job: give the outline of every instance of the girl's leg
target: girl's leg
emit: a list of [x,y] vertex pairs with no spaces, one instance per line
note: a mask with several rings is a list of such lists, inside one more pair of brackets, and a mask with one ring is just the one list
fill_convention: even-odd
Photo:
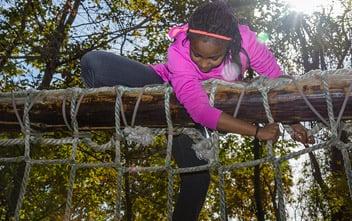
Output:
[[[192,173],[180,174],[181,182],[180,192],[178,197],[173,215],[173,221],[194,221],[198,220],[198,217],[204,203],[207,193],[208,188],[210,181],[210,175],[208,170]],[[181,168],[198,166],[207,164],[207,161],[203,160],[199,160],[196,156],[195,151],[191,147],[193,143],[189,137],[185,135],[181,135],[174,138],[172,153],[176,161],[177,165]]]
[[[81,60],[81,76],[87,87],[96,87],[122,85],[133,87],[141,87],[147,84],[160,84],[164,81],[155,73],[153,69],[145,65],[127,58],[116,55],[112,53],[100,51],[93,51],[84,55]],[[199,214],[205,199],[210,180],[209,171],[203,171],[194,173],[181,174],[181,186],[173,216],[173,221],[193,221],[197,220]],[[172,154],[176,161],[177,165],[181,168],[203,165],[208,162],[197,158],[194,151],[191,147],[193,143],[191,139],[185,135],[181,135],[174,138],[173,145],[173,150]]]
[[122,85],[130,87],[141,87],[148,84],[162,84],[163,81],[159,75],[150,67],[141,63],[132,60],[109,52],[101,51],[91,51],[84,55],[81,60],[81,76],[86,86],[91,87],[113,86],[118,85]]

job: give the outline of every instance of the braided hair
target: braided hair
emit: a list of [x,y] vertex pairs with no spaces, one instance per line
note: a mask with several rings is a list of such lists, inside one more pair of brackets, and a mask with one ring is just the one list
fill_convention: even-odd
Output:
[[[230,5],[223,1],[217,0],[219,1],[213,1],[209,3],[206,3],[197,8],[188,21],[189,29],[195,29],[221,35],[232,38],[228,45],[227,52],[225,58],[226,60],[232,57],[232,62],[237,64],[241,69],[242,67],[239,54],[241,50],[242,39],[239,31],[237,18],[235,17],[234,12]],[[225,44],[224,40],[212,38],[208,36],[196,34],[189,32],[187,34],[188,39],[197,39],[209,41],[214,41],[221,44]]]

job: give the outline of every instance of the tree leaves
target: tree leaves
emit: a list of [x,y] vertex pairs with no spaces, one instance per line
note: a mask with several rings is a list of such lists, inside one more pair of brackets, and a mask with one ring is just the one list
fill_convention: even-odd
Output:
[[[158,0],[154,1],[141,0],[125,1],[101,0],[72,1],[22,1],[7,0],[0,3],[0,85],[1,91],[30,88],[64,88],[81,86],[79,60],[86,52],[93,50],[109,50],[147,64],[161,62],[165,59],[167,46],[171,43],[166,36],[169,27],[186,22],[190,14],[202,1],[197,0],[169,1]],[[333,68],[352,67],[351,42],[352,18],[350,1],[339,0],[336,4],[341,4],[341,12],[336,12],[330,7],[309,16],[290,11],[282,0],[263,0],[258,1],[229,1],[235,7],[239,20],[248,24],[254,31],[266,33],[270,36],[269,44],[286,72],[293,71],[298,73],[316,68],[326,69]],[[20,219],[31,220],[62,220],[65,208],[69,166],[34,166],[30,176],[30,180]],[[313,219],[336,217],[341,214],[350,217],[351,212],[346,181],[343,173],[330,173],[330,159],[337,159],[328,152],[317,155],[325,181],[329,188],[329,194],[324,196],[321,189],[313,179],[308,164],[303,171],[305,177],[298,184],[300,194],[298,200],[302,205],[302,214]],[[116,202],[117,171],[113,169],[99,168],[97,169],[78,169],[75,181],[72,210],[77,220],[85,219],[98,220],[112,219]],[[156,173],[124,174],[123,208],[126,219],[141,220],[166,220],[166,197],[167,179],[164,173]],[[253,168],[246,168],[225,173],[225,188],[228,204],[228,215],[243,220],[255,219]],[[123,163],[126,167],[135,165],[144,166],[164,165],[165,151],[165,137],[159,137],[153,146],[140,149],[126,144],[121,148]],[[5,220],[11,215],[10,210],[17,201],[15,186],[21,181],[16,174],[21,173],[19,164],[0,164],[0,219]],[[248,161],[253,159],[251,138],[228,136],[221,144],[220,160],[225,164]],[[265,212],[265,219],[274,220],[276,210],[274,200],[275,185],[273,169],[270,164],[260,165],[261,196]],[[31,157],[35,159],[62,159],[70,157],[72,147],[68,145],[53,146],[33,144],[31,150]],[[219,220],[218,174],[213,170],[212,182],[205,207],[201,214],[201,220]],[[115,155],[113,151],[98,153],[81,143],[78,147],[77,158],[78,162],[113,162]],[[290,164],[284,161],[281,165],[285,196],[288,202],[294,201],[291,189],[294,180]],[[23,156],[23,145],[9,148],[0,147],[0,157]],[[289,153],[296,144],[289,142],[279,142],[275,149],[277,156]],[[94,141],[105,144],[110,138],[113,132],[92,132]],[[46,133],[50,137],[62,137],[71,135],[59,133]],[[3,139],[22,135],[0,134]],[[178,175],[173,190],[178,191]],[[267,148],[262,150],[262,156],[267,156]]]

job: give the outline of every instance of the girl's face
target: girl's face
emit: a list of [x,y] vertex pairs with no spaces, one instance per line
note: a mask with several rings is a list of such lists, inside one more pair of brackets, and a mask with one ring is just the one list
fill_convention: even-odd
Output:
[[211,71],[214,68],[220,65],[222,62],[227,52],[227,45],[225,42],[224,44],[218,43],[214,41],[201,39],[192,39],[190,42],[190,54],[192,61],[196,63],[198,67],[202,72],[207,73]]

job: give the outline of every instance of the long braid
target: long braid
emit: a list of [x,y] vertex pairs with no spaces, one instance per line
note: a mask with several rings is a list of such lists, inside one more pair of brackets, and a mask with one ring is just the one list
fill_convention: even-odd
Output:
[[[204,4],[197,8],[190,18],[188,23],[190,28],[227,36],[232,38],[232,40],[228,46],[228,51],[225,58],[226,59],[232,58],[232,62],[236,63],[240,68],[241,71],[242,66],[239,55],[241,48],[242,39],[239,31],[237,18],[235,17],[234,12],[230,5],[223,1],[212,1],[214,2]],[[207,36],[196,35],[192,33],[188,33],[188,37],[192,39],[197,38],[209,39],[209,37]],[[220,42],[224,40],[216,39],[211,39],[214,41]]]

